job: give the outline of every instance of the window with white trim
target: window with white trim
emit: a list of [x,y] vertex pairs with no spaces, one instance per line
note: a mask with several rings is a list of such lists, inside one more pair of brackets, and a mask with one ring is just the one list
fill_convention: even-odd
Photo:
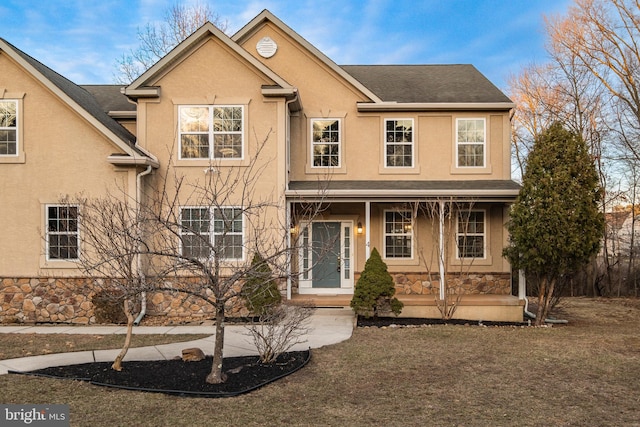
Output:
[[413,167],[413,148],[414,144],[413,135],[413,119],[385,119],[385,167]]
[[395,211],[385,211],[384,230],[384,258],[412,258],[413,224],[411,211]]
[[18,107],[18,101],[14,100],[0,100],[0,156],[18,156],[18,119],[17,115]]
[[485,246],[486,234],[485,211],[471,210],[473,211],[462,211],[458,212],[457,221],[456,237],[457,247],[457,258],[485,258]]
[[481,118],[473,119],[465,119],[456,119],[456,140],[457,162],[457,167],[485,167],[485,162],[486,125],[485,119]]
[[78,221],[78,206],[68,205],[46,205],[46,224],[47,260],[77,260],[79,253],[79,243],[80,239]]
[[196,105],[192,106],[178,106],[179,151],[181,159],[241,159],[243,155],[244,125],[244,106],[238,105],[223,106],[215,105]]
[[340,167],[341,133],[341,119],[311,119],[311,145],[312,167]]
[[180,230],[183,256],[206,259],[216,254],[222,259],[229,260],[237,260],[244,259],[244,228],[243,209],[238,207],[209,208],[205,207],[186,207],[181,209],[181,226]]

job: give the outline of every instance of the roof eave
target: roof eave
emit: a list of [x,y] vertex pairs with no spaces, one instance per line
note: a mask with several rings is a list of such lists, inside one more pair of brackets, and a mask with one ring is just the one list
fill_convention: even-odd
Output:
[[500,111],[508,111],[515,108],[515,104],[510,102],[483,102],[461,103],[452,102],[446,103],[410,103],[388,102],[382,102],[378,103],[357,103],[358,112],[377,112],[400,111],[443,111],[447,110],[466,111],[495,110]]
[[137,117],[137,112],[135,111],[108,111],[107,114],[111,117],[115,119],[136,119]]
[[161,87],[149,87],[133,88],[129,87],[123,87],[121,90],[122,93],[130,98],[134,99],[145,98],[159,98],[161,93]]
[[158,161],[149,157],[141,156],[124,156],[115,154],[117,155],[111,155],[107,157],[108,162],[114,165],[119,166],[150,166],[157,169],[160,166]]

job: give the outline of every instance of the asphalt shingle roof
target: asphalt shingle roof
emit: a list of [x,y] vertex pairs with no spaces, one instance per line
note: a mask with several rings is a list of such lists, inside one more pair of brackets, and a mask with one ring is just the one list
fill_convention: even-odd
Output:
[[340,67],[386,102],[413,103],[484,103],[511,102],[511,100],[471,64],[455,64],[453,65],[345,65]]
[[369,180],[365,181],[345,180],[330,180],[325,182],[311,181],[292,181],[288,187],[294,191],[334,191],[346,190],[353,191],[396,191],[400,193],[404,191],[418,192],[423,191],[426,193],[440,192],[444,194],[452,194],[470,192],[479,192],[489,194],[493,192],[499,193],[506,192],[517,194],[521,186],[516,182],[512,180],[421,180],[403,181],[399,180],[389,181]]
[[127,111],[136,112],[136,105],[128,101],[128,98],[121,91],[122,85],[81,85],[81,87],[91,94],[96,100],[103,110],[104,112],[115,111]]

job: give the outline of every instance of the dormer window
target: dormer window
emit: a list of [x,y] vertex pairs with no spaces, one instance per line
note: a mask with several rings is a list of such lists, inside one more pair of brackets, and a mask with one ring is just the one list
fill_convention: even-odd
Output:
[[196,106],[180,106],[178,111],[179,121],[178,127],[179,131],[179,146],[180,159],[241,159],[243,156],[244,106],[194,105]]

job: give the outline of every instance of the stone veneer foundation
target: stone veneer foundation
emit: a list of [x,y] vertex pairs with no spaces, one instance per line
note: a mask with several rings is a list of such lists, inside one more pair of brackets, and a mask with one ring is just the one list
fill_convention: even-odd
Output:
[[[96,323],[92,298],[103,286],[103,282],[85,278],[1,278],[0,283],[0,323],[58,323],[91,324]],[[210,318],[214,315],[213,307],[199,298],[165,291],[166,292],[148,292],[147,297],[147,316],[158,316],[191,318],[195,317]],[[447,276],[447,286],[450,294],[485,294],[510,295],[511,291],[510,275],[506,273],[451,275]],[[407,295],[437,295],[439,291],[438,276],[421,273],[392,273],[396,286],[396,293]],[[238,301],[232,301],[227,312],[229,316],[245,316],[249,314],[247,309]]]

